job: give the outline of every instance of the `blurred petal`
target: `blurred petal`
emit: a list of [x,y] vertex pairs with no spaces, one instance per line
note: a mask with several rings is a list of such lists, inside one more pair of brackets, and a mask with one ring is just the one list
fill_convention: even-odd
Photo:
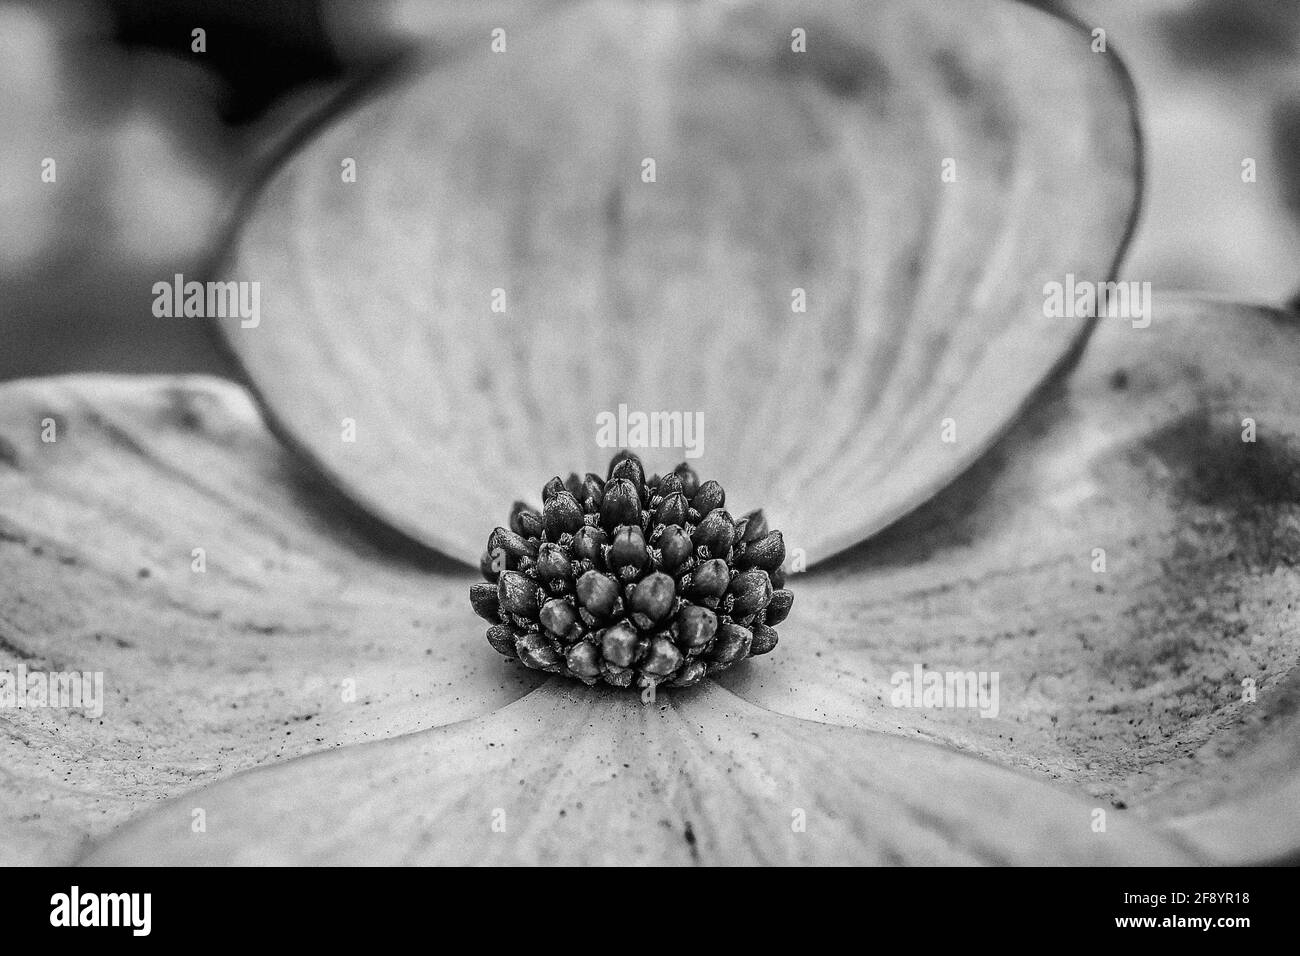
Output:
[[[649,707],[629,693],[589,691],[558,680],[495,713],[476,720],[256,770],[176,801],[132,824],[90,854],[91,865],[284,864],[480,864],[891,863],[941,864],[1190,862],[1175,845],[1123,820],[1094,833],[1091,806],[1030,778],[932,745],[776,716],[711,685],[662,697]],[[194,809],[205,811],[207,832],[192,832]]]
[[[473,717],[520,696],[540,681],[494,655],[466,601],[468,574],[384,556],[353,531],[336,497],[308,479],[262,426],[246,394],[228,383],[205,379],[126,379],[81,377],[0,385],[0,672],[103,672],[103,715],[96,720],[79,710],[0,708],[0,863],[60,861],[88,833],[101,833],[149,801],[266,761]],[[205,571],[194,570],[200,548]]]
[[[701,430],[655,438],[646,463],[658,471],[695,452],[700,472],[723,481],[737,504],[760,507],[817,562],[913,509],[973,462],[1087,333],[1086,319],[1043,319],[1042,286],[1071,272],[1098,281],[1110,271],[1136,214],[1140,161],[1130,85],[1117,56],[1093,54],[1086,30],[1026,4],[981,0],[953,4],[884,0],[866,17],[856,0],[728,4],[592,2],[559,5],[542,18],[526,2],[493,5],[501,48],[487,29],[470,31],[442,5],[455,55],[443,50],[435,68],[392,86],[322,130],[276,172],[251,207],[227,269],[261,283],[261,325],[220,327],[279,428],[335,483],[403,533],[470,563],[479,557],[482,515],[535,491],[556,470],[602,468],[610,452],[598,444],[599,415],[668,412]],[[355,418],[362,439],[345,446],[334,439],[339,419]],[[960,416],[960,443],[934,442],[945,417]]]
[[1123,277],[1150,280],[1160,287],[1261,303],[1286,301],[1300,283],[1300,232],[1286,208],[1300,155],[1300,143],[1285,142],[1286,97],[1300,93],[1300,75],[1292,49],[1300,48],[1300,4],[1229,0],[1163,0],[1159,2],[1113,3],[1070,0],[1069,6],[1105,32],[1109,46],[1122,52],[1142,97],[1142,127],[1147,167],[1152,171],[1143,200],[1142,224],[1124,261]]
[[[975,468],[924,509],[822,574],[792,578],[796,601],[776,654],[723,675],[723,684],[748,700],[781,713],[936,740],[1065,782],[1154,819],[1190,814],[1216,823],[1183,828],[1219,852],[1264,858],[1300,850],[1294,815],[1265,811],[1300,782],[1300,425],[1300,327],[1293,316],[1245,307],[1156,298],[1153,325],[1141,330],[1120,319],[1102,319],[1079,368]],[[999,713],[892,706],[895,676],[922,664],[929,671],[999,673]],[[1256,442],[1243,441],[1247,418],[1254,422]]]
[[434,56],[442,52],[453,52],[467,42],[484,42],[490,38],[492,29],[508,24],[517,24],[522,14],[537,17],[552,16],[555,8],[576,0],[534,0],[524,8],[515,0],[476,0],[472,4],[460,0],[322,0],[321,9],[333,46],[346,62],[371,61],[413,48],[419,48]]

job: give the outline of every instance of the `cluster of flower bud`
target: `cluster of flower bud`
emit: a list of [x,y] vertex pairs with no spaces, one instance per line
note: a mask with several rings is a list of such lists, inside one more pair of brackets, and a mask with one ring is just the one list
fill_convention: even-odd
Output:
[[472,608],[492,624],[486,635],[492,647],[532,668],[572,677],[590,685],[602,681],[616,687],[688,686],[747,657],[768,653],[777,645],[776,627],[789,613],[794,595],[784,588],[784,543],[780,531],[770,530],[760,510],[735,519],[725,510],[725,493],[718,481],[702,481],[685,462],[668,475],[647,477],[639,457],[624,451],[614,457],[605,479],[593,474],[551,479],[543,489],[541,511],[516,502],[507,527],[493,530],[480,567],[488,583],[471,586]]

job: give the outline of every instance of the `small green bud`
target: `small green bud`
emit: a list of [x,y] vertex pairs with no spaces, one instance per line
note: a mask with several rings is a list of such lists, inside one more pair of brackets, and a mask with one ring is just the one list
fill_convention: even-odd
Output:
[[570,559],[558,544],[548,542],[541,545],[539,551],[536,565],[538,576],[545,582],[566,580],[571,572],[572,566]]
[[583,480],[580,490],[576,496],[578,500],[586,511],[598,512],[603,499],[604,481],[594,474],[588,473]]
[[725,561],[715,558],[701,564],[694,572],[690,585],[690,594],[701,597],[721,597],[726,591],[730,583],[730,573]]
[[689,687],[699,683],[707,673],[707,665],[704,661],[696,659],[689,662],[685,665],[677,678],[672,682],[672,686],[679,687]]
[[506,528],[497,527],[489,538],[488,549],[490,555],[495,549],[502,549],[512,560],[517,561],[522,557],[536,558],[538,547],[536,542],[527,539]]
[[608,541],[608,535],[601,528],[590,526],[584,526],[574,535],[571,547],[573,555],[580,560],[594,561],[602,556],[604,547]]
[[742,567],[763,569],[769,571],[779,568],[785,559],[785,549],[782,533],[778,531],[772,531],[748,545],[744,553],[738,560],[738,564]]
[[768,625],[776,625],[782,623],[788,615],[791,609],[794,595],[790,590],[780,589],[773,592],[772,598],[765,610],[765,620]]
[[732,546],[734,527],[731,517],[726,511],[719,508],[710,511],[696,527],[692,536],[692,541],[697,548],[704,547],[716,558],[724,557]]
[[742,519],[745,523],[742,540],[748,543],[755,541],[765,536],[768,532],[768,525],[766,517],[761,509],[757,509],[746,514]]
[[477,583],[470,586],[470,600],[474,612],[487,621],[494,623],[499,623],[499,611],[500,607],[497,586],[490,583]]
[[[660,480],[655,488],[655,492],[663,498],[676,493],[682,493],[683,489],[682,477],[675,473],[671,473]],[[687,499],[689,503],[689,495]]]
[[678,476],[682,483],[682,491],[689,500],[694,498],[700,487],[700,483],[698,475],[688,463],[683,462],[674,469],[674,474]]
[[691,500],[692,507],[701,515],[705,515],[714,510],[725,506],[725,493],[721,485],[716,480],[709,480],[700,485],[698,490]]
[[661,677],[672,673],[681,663],[683,658],[679,649],[666,637],[661,635],[653,638],[650,642],[646,655],[641,664],[641,671],[646,674]]
[[516,637],[516,651],[520,660],[528,667],[553,672],[560,671],[561,656],[541,634],[536,632],[529,632]]
[[717,617],[712,610],[698,605],[687,605],[682,608],[677,617],[677,625],[678,643],[684,648],[689,650],[703,647],[713,639],[718,627]]
[[731,614],[734,618],[743,620],[765,608],[771,599],[773,592],[767,573],[760,569],[751,569],[741,573],[732,581],[729,590],[734,598]]
[[723,664],[730,664],[742,659],[748,654],[753,637],[751,630],[727,621],[720,626],[713,645],[708,655],[711,660]]
[[619,623],[604,630],[601,634],[601,647],[604,660],[616,666],[629,667],[635,659],[639,638],[635,630],[626,624]]
[[546,602],[541,609],[539,616],[542,626],[557,637],[564,638],[569,635],[571,630],[578,620],[577,613],[567,599],[555,598]]
[[683,528],[674,525],[665,528],[657,543],[661,553],[661,563],[663,568],[669,571],[673,571],[682,565],[695,551],[690,537]]
[[597,618],[609,617],[619,597],[619,589],[616,583],[605,575],[595,570],[585,572],[577,583],[576,589],[578,598],[583,607]]
[[674,581],[670,576],[661,572],[653,572],[645,577],[636,584],[629,599],[629,606],[634,623],[643,630],[649,630],[671,610],[676,597]]
[[514,571],[504,571],[498,581],[498,598],[500,606],[507,614],[523,617],[535,617],[538,611],[537,600],[537,584],[524,574]]
[[608,531],[620,525],[641,525],[641,504],[640,495],[635,485],[627,479],[621,478],[608,482],[605,487],[600,511],[601,523]]
[[[615,469],[622,461],[629,459],[633,459],[639,466],[641,463],[639,457],[633,452],[623,448],[612,457],[607,472],[607,480],[612,477]],[[643,466],[642,467],[642,473],[644,473]]]
[[517,501],[513,503],[510,519],[510,530],[524,538],[538,537],[541,532],[541,523],[540,516],[524,502]]
[[751,629],[753,636],[750,649],[750,656],[757,656],[766,654],[775,648],[778,642],[778,634],[774,628],[764,624],[754,624]]
[[632,456],[619,461],[612,469],[610,475],[611,480],[625,479],[631,482],[636,489],[639,497],[645,490],[645,475],[644,468],[639,458]]
[[517,656],[516,645],[516,636],[512,628],[504,624],[497,624],[487,630],[486,637],[491,646],[500,653],[513,659]]
[[687,519],[689,509],[689,505],[684,495],[679,492],[674,492],[663,499],[656,510],[654,520],[656,524],[678,526],[684,525]]
[[546,504],[543,511],[542,522],[548,541],[557,542],[562,534],[572,534],[584,527],[583,512],[576,497],[565,489],[556,493]]
[[607,558],[607,562],[611,570],[619,571],[629,567],[642,570],[648,562],[649,557],[645,542],[644,535],[638,525],[619,527],[615,533]]
[[585,641],[580,641],[569,648],[566,654],[566,663],[570,670],[585,682],[594,683],[595,679],[599,677],[601,670],[600,650],[594,645]]

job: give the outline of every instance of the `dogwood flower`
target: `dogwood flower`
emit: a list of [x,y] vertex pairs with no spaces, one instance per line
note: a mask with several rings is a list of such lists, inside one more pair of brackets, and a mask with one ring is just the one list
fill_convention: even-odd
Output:
[[[262,285],[260,324],[217,323],[247,378],[71,376],[0,384],[0,671],[103,673],[103,714],[95,719],[52,698],[0,711],[0,857],[4,862],[187,863],[1208,863],[1280,860],[1300,849],[1295,707],[1300,544],[1300,326],[1286,313],[1157,294],[1146,326],[1120,315],[1045,317],[1043,284],[1074,274],[1109,280],[1134,224],[1142,174],[1131,87],[1114,52],[1093,53],[1086,29],[1033,7],[996,0],[943,5],[891,0],[874,17],[853,4],[750,3],[713,8],[575,2],[543,20],[497,7],[504,48],[474,35],[317,131],[252,196],[226,271]],[[607,458],[594,439],[601,411],[664,408],[666,395],[708,422],[700,470],[721,479],[738,507],[762,505],[809,568],[789,568],[799,598],[777,649],[692,688],[641,696],[534,673],[493,653],[466,599],[486,523],[562,466]]]

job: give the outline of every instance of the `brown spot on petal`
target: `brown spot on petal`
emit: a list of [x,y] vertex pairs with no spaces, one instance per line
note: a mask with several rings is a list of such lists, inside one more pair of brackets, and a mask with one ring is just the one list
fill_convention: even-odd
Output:
[[937,50],[933,57],[933,62],[949,93],[958,100],[970,100],[979,90],[979,84],[965,68],[960,59],[952,50]]
[[1300,450],[1268,435],[1267,423],[1260,422],[1256,442],[1242,442],[1240,420],[1203,410],[1163,429],[1147,442],[1147,446],[1177,477],[1180,492],[1195,504],[1227,506],[1243,517],[1260,509],[1283,505],[1300,505]]

